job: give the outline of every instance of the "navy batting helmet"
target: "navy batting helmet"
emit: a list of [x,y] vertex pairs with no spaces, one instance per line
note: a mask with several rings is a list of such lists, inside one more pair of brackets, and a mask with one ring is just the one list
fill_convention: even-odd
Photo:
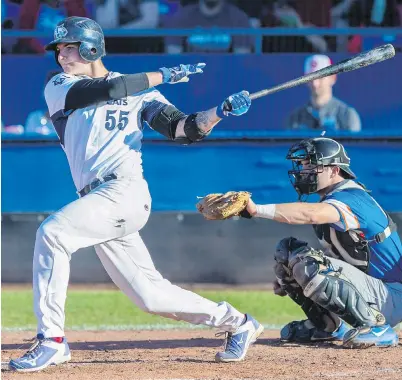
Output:
[[[91,62],[95,61],[106,54],[105,49],[104,35],[100,26],[94,20],[83,17],[77,17],[69,17],[58,23],[54,32],[54,40],[47,45],[46,45],[45,49],[49,51],[56,51],[57,44],[62,43],[80,43],[79,50],[80,56],[85,60]],[[56,62],[57,60],[57,51],[56,53]]]

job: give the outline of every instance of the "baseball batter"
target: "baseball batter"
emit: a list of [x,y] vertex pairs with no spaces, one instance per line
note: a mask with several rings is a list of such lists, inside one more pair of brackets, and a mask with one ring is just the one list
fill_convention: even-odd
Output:
[[149,218],[151,207],[151,198],[142,168],[141,153],[142,127],[144,122],[167,138],[183,144],[189,144],[202,140],[222,118],[232,115],[238,116],[247,112],[252,103],[246,91],[229,96],[219,107],[186,116],[153,87],[163,83],[187,82],[192,74],[202,73],[203,64],[183,65],[173,68],[162,68],[157,72],[125,75],[107,70],[100,59],[105,55],[104,33],[97,23],[88,18],[70,17],[59,23],[55,30],[54,39],[45,49],[55,52],[55,59],[64,71],[50,80],[45,89],[45,96],[51,118],[67,157],[79,198],[47,218],[38,229],[34,251],[33,274],[34,308],[38,323],[36,342],[27,353],[9,363],[11,369],[22,372],[39,371],[51,365],[68,361],[71,357],[64,331],[65,315],[64,311],[72,254],[81,248],[93,246],[103,265],[115,284],[142,310],[169,318],[217,328],[227,333],[224,351],[217,353],[216,360],[222,362],[243,360],[249,347],[263,331],[262,325],[249,315],[240,312],[226,302],[216,303],[173,285],[156,270],[149,253],[139,234]]

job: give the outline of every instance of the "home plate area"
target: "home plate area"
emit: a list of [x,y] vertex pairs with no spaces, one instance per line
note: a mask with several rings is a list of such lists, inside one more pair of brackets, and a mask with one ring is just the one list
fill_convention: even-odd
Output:
[[335,379],[365,379],[398,380],[402,379],[402,344],[395,348],[344,349],[337,343],[305,344],[284,344],[279,341],[279,330],[265,330],[261,337],[250,349],[245,361],[237,363],[216,363],[214,359],[215,353],[222,349],[223,339],[215,337],[215,331],[202,329],[203,330],[171,330],[123,331],[68,331],[67,336],[72,354],[71,362],[57,366],[53,366],[41,372],[21,374],[9,371],[7,363],[12,358],[18,357],[26,351],[32,343],[27,340],[35,335],[34,331],[14,332],[2,332],[2,379],[58,380],[71,379],[77,380],[150,379],[272,379],[278,380]]

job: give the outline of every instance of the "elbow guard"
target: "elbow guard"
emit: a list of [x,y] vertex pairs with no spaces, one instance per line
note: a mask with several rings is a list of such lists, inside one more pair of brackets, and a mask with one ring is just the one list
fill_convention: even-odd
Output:
[[199,128],[196,121],[196,114],[192,114],[187,117],[184,123],[184,129],[185,137],[176,137],[176,131],[178,123],[181,120],[185,118],[185,114],[180,111],[172,105],[168,105],[159,110],[150,123],[151,128],[155,130],[169,139],[178,142],[179,144],[188,145],[194,142],[201,140],[211,132],[206,133]]
[[[199,128],[198,123],[197,125],[196,118],[197,114],[190,114],[185,121],[184,128],[184,132],[186,136],[186,138],[176,139],[183,144],[191,144],[191,143],[199,141],[206,137],[210,132],[210,131],[206,132]],[[184,140],[188,140],[185,143]],[[183,142],[182,142],[179,140],[183,140]]]
[[157,114],[153,117],[150,123],[151,128],[158,132],[164,136],[171,140],[175,140],[175,137],[177,125],[180,120],[185,117],[185,114],[180,111],[172,105],[164,105],[163,109],[157,110]]

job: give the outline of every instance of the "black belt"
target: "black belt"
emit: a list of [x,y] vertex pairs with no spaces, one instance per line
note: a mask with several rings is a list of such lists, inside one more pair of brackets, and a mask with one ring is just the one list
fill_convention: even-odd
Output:
[[108,175],[103,178],[94,180],[94,181],[84,187],[83,189],[78,192],[81,197],[85,196],[86,195],[97,187],[101,185],[103,183],[107,182],[111,180],[117,179],[117,178],[116,174],[113,173]]

